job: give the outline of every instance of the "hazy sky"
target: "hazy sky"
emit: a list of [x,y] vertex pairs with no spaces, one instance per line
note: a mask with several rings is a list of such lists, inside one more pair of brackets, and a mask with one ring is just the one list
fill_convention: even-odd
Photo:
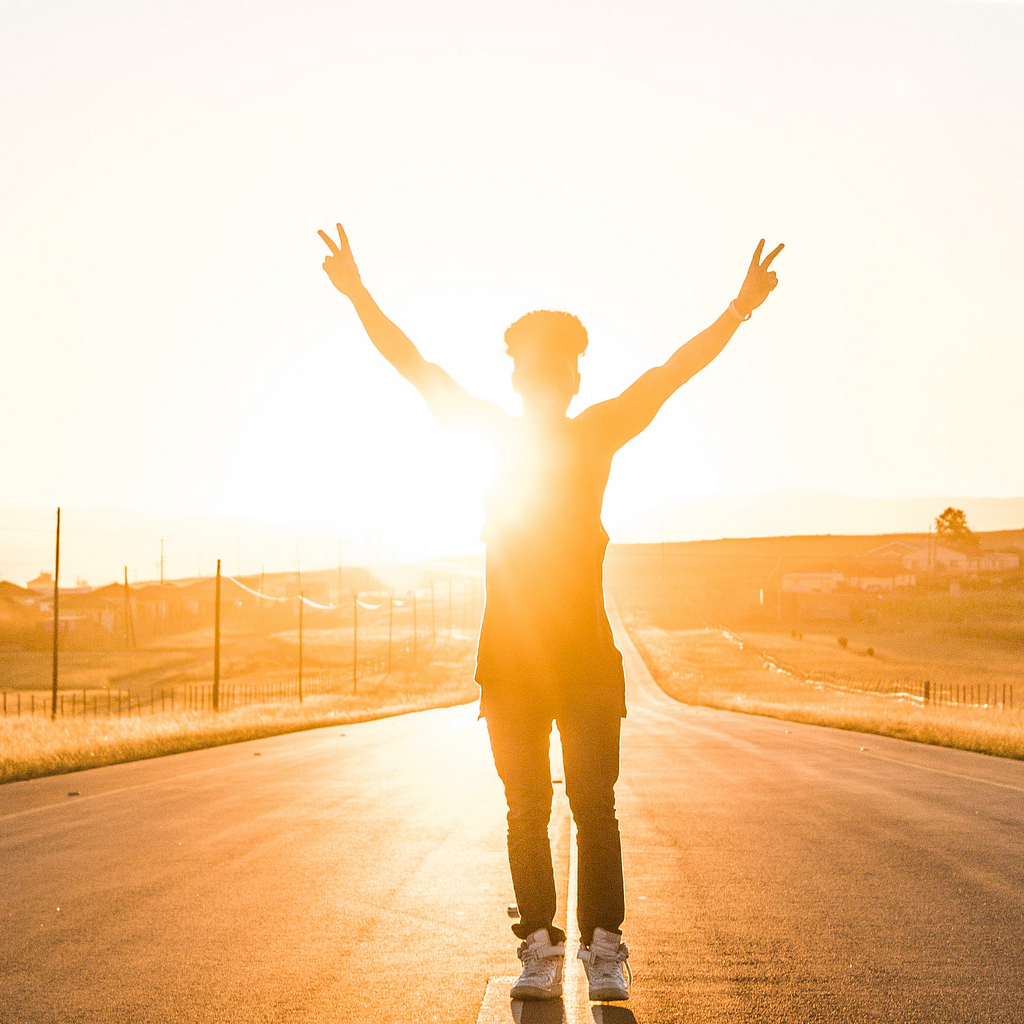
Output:
[[0,407],[3,413],[0,507],[120,509],[167,516],[228,516],[326,527],[475,536],[489,457],[480,439],[437,428],[420,400],[370,348],[350,308],[325,279],[317,228],[344,221],[365,280],[389,315],[468,387],[515,410],[500,334],[521,312],[542,306],[576,311],[592,335],[577,409],[615,393],[715,318],[736,293],[756,240],[785,241],[779,288],[714,365],[685,387],[647,433],[618,455],[605,507],[613,538],[638,515],[691,498],[802,487],[855,495],[1024,494],[1024,58],[1024,5],[1011,3],[526,3],[113,3],[64,1],[0,6],[0,112],[4,143],[0,171]]

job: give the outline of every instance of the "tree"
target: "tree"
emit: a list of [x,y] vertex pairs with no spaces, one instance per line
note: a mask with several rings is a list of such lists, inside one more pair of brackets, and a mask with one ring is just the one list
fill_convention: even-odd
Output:
[[979,544],[978,539],[968,526],[966,515],[963,510],[951,507],[947,507],[935,520],[936,532],[940,538],[962,547],[976,548]]

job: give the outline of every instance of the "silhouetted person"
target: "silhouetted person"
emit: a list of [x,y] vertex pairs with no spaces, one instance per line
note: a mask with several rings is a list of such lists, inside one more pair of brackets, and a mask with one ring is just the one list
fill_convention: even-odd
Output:
[[715,323],[677,350],[664,365],[650,370],[618,397],[592,406],[572,419],[565,415],[579,388],[578,358],[587,347],[587,333],[575,315],[535,310],[508,327],[504,343],[514,363],[511,384],[522,400],[523,417],[511,417],[495,405],[470,395],[442,368],[426,361],[406,335],[383,314],[363,285],[341,224],[338,243],[320,231],[331,253],[322,264],[334,286],[351,300],[374,346],[422,395],[441,423],[472,421],[492,432],[501,453],[498,481],[486,504],[486,604],[480,633],[476,675],[496,766],[508,801],[508,854],[520,920],[512,929],[521,940],[522,974],[512,988],[513,998],[544,999],[561,995],[565,934],[553,926],[556,898],[548,831],[552,794],[548,744],[553,720],[562,741],[565,789],[578,831],[578,923],[592,1001],[629,998],[623,967],[628,953],[619,931],[625,915],[620,844],[613,792],[618,773],[620,723],[626,712],[622,658],[614,643],[604,604],[602,572],[608,537],[599,517],[614,452],[646,428],[667,398],[715,357],[778,283],[769,265],[784,246],[779,245],[761,262],[764,239],[758,244],[740,291]]

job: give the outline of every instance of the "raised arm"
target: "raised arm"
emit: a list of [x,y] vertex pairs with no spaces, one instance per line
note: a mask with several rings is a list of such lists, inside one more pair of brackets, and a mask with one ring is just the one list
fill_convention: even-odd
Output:
[[663,365],[649,370],[618,397],[590,407],[579,416],[601,435],[605,444],[614,451],[645,429],[668,398],[688,380],[707,365],[722,351],[741,323],[750,318],[752,311],[762,304],[777,284],[776,273],[768,268],[784,247],[781,243],[761,262],[764,243],[763,238],[757,246],[738,296],[712,325],[685,343]]
[[323,268],[337,290],[350,299],[368,336],[376,348],[395,369],[421,393],[431,410],[441,422],[448,423],[464,420],[488,421],[505,415],[497,406],[471,395],[438,365],[428,362],[405,333],[384,314],[363,284],[345,233],[340,222],[337,226],[339,237],[338,244],[322,229],[318,233],[330,250],[330,255],[324,260]]

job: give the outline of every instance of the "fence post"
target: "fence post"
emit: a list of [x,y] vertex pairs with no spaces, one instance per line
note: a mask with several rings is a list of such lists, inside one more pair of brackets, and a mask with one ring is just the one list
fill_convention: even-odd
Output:
[[60,535],[60,524],[61,510],[58,506],[57,513],[55,559],[53,611],[52,677],[52,685],[53,705],[52,720],[56,719],[56,697],[58,686],[58,655],[59,647],[58,643],[59,629],[59,583]]
[[214,649],[214,676],[212,702],[214,711],[219,711],[220,663],[220,630],[221,608],[221,560],[217,559],[215,594],[215,626]]

